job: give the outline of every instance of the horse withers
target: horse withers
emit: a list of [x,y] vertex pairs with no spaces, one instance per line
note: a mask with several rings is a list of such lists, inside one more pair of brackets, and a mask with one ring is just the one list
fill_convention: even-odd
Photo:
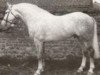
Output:
[[41,73],[44,69],[45,62],[44,61],[44,42],[49,41],[55,41],[69,39],[67,38],[73,37],[73,35],[77,36],[78,41],[80,42],[80,47],[81,45],[83,55],[82,60],[82,62],[80,66],[77,71],[78,72],[82,72],[86,64],[86,60],[87,54],[89,54],[90,60],[90,67],[88,71],[88,73],[89,75],[93,74],[93,71],[95,67],[94,63],[94,59],[97,58],[99,58],[99,47],[98,43],[97,26],[96,21],[91,17],[88,15],[81,12],[74,12],[69,14],[61,15],[63,16],[58,16],[54,15],[43,9],[33,4],[25,3],[21,3],[12,5],[8,3],[7,2],[8,8],[6,11],[6,13],[1,23],[1,26],[0,26],[2,30],[6,30],[7,28],[12,27],[14,26],[13,21],[13,20],[18,18],[22,19],[25,24],[27,25],[29,34],[29,37],[33,39],[38,53],[37,55],[38,59],[38,67],[34,75],[40,75]]

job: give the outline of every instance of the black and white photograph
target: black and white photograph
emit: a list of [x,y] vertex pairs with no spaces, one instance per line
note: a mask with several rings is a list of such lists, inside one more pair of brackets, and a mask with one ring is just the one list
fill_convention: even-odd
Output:
[[0,75],[100,75],[100,0],[0,0]]

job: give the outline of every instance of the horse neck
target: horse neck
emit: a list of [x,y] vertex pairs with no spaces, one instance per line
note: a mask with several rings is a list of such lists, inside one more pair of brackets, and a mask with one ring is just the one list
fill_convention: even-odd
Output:
[[25,23],[29,23],[27,22],[30,21],[30,19],[33,15],[27,11],[17,9],[19,10],[17,10],[19,14],[19,16]]
[[21,7],[17,8],[18,13],[19,11],[19,16],[26,24],[30,24],[30,21],[32,23],[33,21],[34,24],[46,15],[50,16],[53,15],[48,12],[41,9],[39,10],[35,10],[33,9],[32,11],[32,8],[29,8],[27,11],[27,8],[23,7],[25,8],[19,8]]

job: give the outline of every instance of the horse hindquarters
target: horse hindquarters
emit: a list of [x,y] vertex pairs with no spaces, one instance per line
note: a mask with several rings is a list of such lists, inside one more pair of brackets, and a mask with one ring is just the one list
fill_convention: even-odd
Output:
[[99,47],[98,40],[97,29],[97,25],[95,20],[93,19],[94,24],[94,28],[93,32],[94,30],[92,41],[92,46],[91,46],[89,51],[90,59],[90,67],[88,71],[88,75],[94,74],[93,73],[93,71],[95,67],[94,62],[94,58],[97,59],[100,57],[99,52]]
[[[82,47],[83,55],[81,66],[79,67],[78,72],[79,72],[83,71],[83,67],[84,68],[86,64],[86,60],[87,54],[89,56],[90,60],[90,67],[88,71],[88,75],[94,74],[93,73],[93,71],[95,67],[94,62],[94,58],[99,58],[99,47],[98,42],[97,29],[97,25],[94,19],[93,19],[92,23],[95,25],[92,26],[91,24],[91,27],[88,27],[93,29],[90,29],[89,33],[86,33],[85,31],[86,37],[84,37],[85,35],[84,36],[80,36],[79,39],[79,41],[82,43],[80,44],[84,46],[80,46]],[[88,28],[87,32],[89,30]],[[92,35],[91,36],[91,34],[92,34]],[[88,38],[87,39],[87,37],[88,37]],[[81,39],[80,40],[80,38],[81,38]]]

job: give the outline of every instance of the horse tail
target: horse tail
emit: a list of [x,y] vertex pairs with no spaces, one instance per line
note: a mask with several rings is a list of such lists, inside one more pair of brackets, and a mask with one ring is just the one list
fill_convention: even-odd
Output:
[[93,44],[94,54],[94,58],[98,59],[100,57],[99,52],[99,45],[98,41],[97,28],[97,24],[95,20],[93,18],[94,22],[94,31],[93,40]]

